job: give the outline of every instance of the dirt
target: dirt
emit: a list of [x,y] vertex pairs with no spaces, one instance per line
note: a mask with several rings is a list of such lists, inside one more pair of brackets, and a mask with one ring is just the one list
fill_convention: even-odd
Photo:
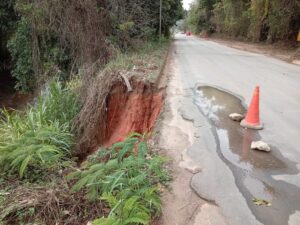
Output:
[[286,43],[278,43],[274,44],[258,43],[250,42],[235,40],[224,37],[213,35],[207,39],[236,49],[252,52],[265,55],[273,57],[287,62],[296,64],[300,65],[300,46],[299,44],[295,46],[289,45]]
[[154,125],[163,105],[163,91],[155,87],[155,84],[136,81],[132,82],[133,91],[128,92],[126,87],[123,83],[119,82],[114,85],[107,101],[107,115],[106,138],[104,145],[109,146],[116,142],[124,140],[131,132],[137,132],[142,134],[151,132]]
[[172,160],[168,165],[173,177],[169,190],[165,190],[162,197],[163,203],[163,212],[161,218],[153,224],[160,225],[207,225],[212,224],[219,225],[223,225],[225,220],[219,211],[217,206],[198,197],[196,193],[190,188],[190,182],[194,172],[198,172],[202,169],[192,161],[185,153],[186,149],[190,147],[195,140],[193,123],[183,119],[180,113],[181,102],[184,95],[184,91],[181,85],[182,81],[181,81],[174,63],[169,56],[164,73],[165,78],[164,83],[168,83],[166,102],[159,125],[156,129],[158,134],[156,134],[158,145],[159,153],[166,156]]

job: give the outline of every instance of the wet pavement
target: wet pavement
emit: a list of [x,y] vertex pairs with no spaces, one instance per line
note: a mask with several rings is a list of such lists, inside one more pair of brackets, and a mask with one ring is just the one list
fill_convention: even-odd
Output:
[[[228,223],[234,225],[254,225],[258,224],[277,225],[300,225],[300,150],[299,146],[300,126],[300,75],[300,67],[261,55],[233,49],[210,41],[178,34],[175,38],[175,50],[172,55],[176,69],[184,91],[180,113],[185,120],[192,122],[196,130],[194,134],[196,140],[187,151],[187,155],[202,168],[201,172],[192,177],[191,186],[198,196],[219,206],[223,215],[228,219]],[[255,131],[244,129],[237,123],[230,120],[228,116],[231,113],[244,113],[251,99],[253,90],[258,84],[261,88],[261,118],[265,128],[260,131]],[[262,140],[271,145],[272,149],[271,153],[259,152],[250,149],[251,140]],[[262,199],[271,202],[272,206],[258,206],[251,202],[253,198]]]
[[[207,118],[212,125],[211,129],[217,144],[217,152],[220,158],[227,164],[234,175],[237,186],[247,201],[249,207],[260,222],[264,224],[277,225],[283,225],[288,224],[289,215],[300,209],[300,202],[297,197],[300,192],[299,188],[291,184],[281,181],[277,181],[272,178],[272,175],[279,174],[296,174],[299,172],[295,163],[283,157],[274,145],[272,148],[272,152],[268,153],[256,151],[250,149],[251,142],[261,140],[261,138],[258,131],[246,129],[242,128],[238,123],[231,120],[228,115],[235,112],[243,115],[246,111],[240,99],[226,92],[213,87],[205,86],[196,87],[194,102],[197,106],[202,114]],[[266,200],[272,204],[270,207],[264,206],[258,206],[253,203],[253,198]]]

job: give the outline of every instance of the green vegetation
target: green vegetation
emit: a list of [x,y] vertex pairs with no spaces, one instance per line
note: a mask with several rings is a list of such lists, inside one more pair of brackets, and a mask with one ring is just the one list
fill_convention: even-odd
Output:
[[[154,154],[147,148],[146,137],[135,133],[123,142],[116,144],[108,149],[103,149],[79,166],[80,162],[100,145],[99,140],[106,124],[106,104],[111,88],[121,78],[118,74],[155,81],[159,73],[169,46],[170,27],[182,16],[181,0],[164,0],[162,9],[163,15],[162,28],[163,38],[158,38],[159,12],[159,1],[123,1],[91,0],[81,1],[37,0],[10,0],[0,3],[0,75],[8,76],[12,75],[16,80],[16,91],[33,93],[35,100],[23,111],[4,109],[0,113],[0,224],[66,224],[79,225],[95,220],[93,224],[148,224],[161,213],[160,189],[170,178],[164,167],[165,159]],[[38,89],[43,91],[37,95]],[[81,151],[81,155],[75,151]]]
[[21,178],[29,172],[28,168],[35,173],[45,170],[48,170],[56,164],[58,165],[62,160],[66,160],[67,155],[70,155],[70,150],[74,142],[71,130],[71,124],[72,120],[79,111],[79,102],[74,92],[68,87],[63,87],[61,83],[57,81],[52,81],[49,86],[40,96],[34,106],[28,108],[24,113],[3,111],[0,126],[0,165],[4,171],[11,173],[18,171]]
[[[58,219],[69,219],[77,220],[77,214],[66,218],[64,216],[64,207],[70,203],[64,201],[73,201],[72,210],[77,210],[79,206],[84,207],[91,204],[91,208],[84,212],[79,212],[84,217],[94,220],[93,225],[105,224],[118,225],[150,224],[151,220],[160,215],[161,211],[160,191],[162,186],[166,185],[170,178],[164,166],[166,159],[155,154],[151,154],[147,146],[145,136],[133,132],[125,141],[114,144],[110,149],[99,149],[98,153],[89,157],[80,170],[74,170],[72,166],[65,165],[65,171],[74,171],[67,175],[67,179],[58,177],[52,182],[45,181],[37,186],[35,185],[24,185],[14,190],[4,182],[5,186],[0,192],[0,202],[6,205],[6,209],[0,206],[0,221],[7,222],[13,218],[21,223],[26,221],[32,223],[37,223],[44,220],[44,224],[52,224],[51,216],[56,215],[60,215]],[[89,214],[97,205],[102,208],[110,209],[105,213],[99,210],[94,214]],[[46,159],[57,170],[59,165],[63,165],[58,161],[54,162]],[[48,211],[50,207],[52,212],[48,215],[39,214],[38,212]],[[27,172],[32,174],[36,173],[37,167]],[[62,140],[62,136],[57,136],[56,140]],[[4,180],[0,178],[0,189]],[[56,203],[56,201],[60,201],[60,205],[51,205]],[[56,200],[52,202],[52,192]],[[48,146],[47,142],[40,145]],[[41,162],[39,156],[37,161]],[[82,195],[81,200],[77,198]],[[19,191],[24,192],[23,196]],[[13,196],[18,195],[17,199]],[[51,153],[47,155],[51,157]]]
[[160,58],[166,55],[168,51],[170,44],[170,40],[163,38],[160,41],[156,40],[150,41],[143,44],[139,46],[135,46],[129,50],[125,52],[118,52],[115,58],[105,65],[104,72],[113,71],[113,70],[126,71],[136,70],[141,73],[137,76],[145,76],[150,81],[155,81],[160,71],[161,66],[162,68],[164,61]]
[[159,194],[159,186],[171,179],[163,166],[166,159],[155,155],[152,156],[148,155],[148,149],[143,136],[139,134],[131,134],[124,142],[116,143],[109,149],[99,151],[97,155],[92,157],[82,171],[78,171],[70,175],[69,178],[75,178],[79,179],[71,190],[78,191],[84,188],[87,193],[87,197],[92,200],[100,198],[106,202],[112,210],[106,218],[97,219],[93,224],[112,224],[116,225],[131,224],[149,224],[151,217],[159,215],[161,208],[161,204]]
[[[159,216],[161,211],[160,192],[162,187],[171,179],[164,167],[166,159],[152,153],[146,144],[147,138],[139,134],[133,134],[123,142],[118,143],[107,149],[99,149],[98,153],[90,157],[78,167],[75,151],[75,147],[79,140],[74,131],[79,129],[75,122],[81,109],[81,93],[85,93],[81,79],[74,79],[68,82],[56,80],[47,83],[40,94],[26,110],[20,112],[3,110],[0,125],[0,221],[4,224],[51,224],[55,221],[61,224],[67,223],[77,225],[91,221],[95,224],[149,224],[154,218]],[[169,45],[169,41],[164,39],[160,42],[154,40],[143,45],[132,47],[126,52],[119,51],[114,60],[108,63],[101,71],[106,75],[119,73],[132,73],[137,77],[155,80],[163,63],[162,57],[166,55]],[[87,107],[87,111],[83,111],[88,121],[85,125],[93,124],[99,130],[101,122],[95,122],[90,113],[95,114],[95,118],[103,119],[97,110],[100,102]],[[98,95],[104,87],[98,86],[94,94]],[[92,133],[89,138],[95,140]],[[87,151],[83,146],[82,151]],[[85,157],[90,153],[85,152]]]
[[[81,69],[85,69],[85,76],[87,80],[95,76],[98,69],[115,57],[115,53],[119,51],[126,51],[133,46],[140,45],[146,41],[158,39],[159,15],[159,1],[132,1],[128,2],[103,0],[71,1],[67,1],[35,0],[29,2],[25,0],[10,0],[5,3],[1,3],[0,18],[0,32],[1,36],[0,59],[6,62],[0,66],[0,70],[9,69],[17,80],[16,89],[25,92],[31,92],[40,87],[50,78],[57,76],[65,80],[70,79],[74,74],[78,74]],[[164,36],[168,38],[170,34],[170,29],[182,15],[182,9],[181,0],[164,0],[162,9],[163,13],[162,29]],[[86,70],[91,67],[96,69]]]
[[267,41],[271,43],[278,41],[291,41],[295,43],[300,24],[300,6],[298,0],[255,0],[251,1],[247,0],[238,1],[228,0],[197,0],[192,6],[187,19],[191,28],[195,32],[205,31],[223,33],[232,37],[236,37],[258,41]]

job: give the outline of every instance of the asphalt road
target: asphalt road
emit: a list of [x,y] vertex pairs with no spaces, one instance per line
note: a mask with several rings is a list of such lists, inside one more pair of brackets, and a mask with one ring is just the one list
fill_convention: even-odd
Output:
[[[178,70],[185,92],[185,96],[181,111],[183,118],[192,121],[197,131],[195,135],[198,139],[187,152],[202,168],[202,172],[195,174],[190,185],[201,197],[214,202],[222,209],[222,213],[227,217],[230,224],[243,224],[247,225],[258,224],[282,225],[289,224],[300,224],[300,139],[300,66],[291,64],[266,56],[233,49],[208,40],[177,34],[175,38],[175,49],[172,57]],[[260,85],[261,93],[261,119],[264,124],[264,130],[250,134],[236,124],[232,125],[226,120],[228,111],[242,108],[250,102],[255,85]],[[242,149],[246,138],[258,140],[262,140],[270,144],[273,150],[270,154],[264,153],[255,153]],[[271,206],[258,206],[251,202],[253,198],[264,199],[271,203]],[[247,154],[247,159],[239,152],[239,148]],[[211,115],[217,117],[212,119]]]

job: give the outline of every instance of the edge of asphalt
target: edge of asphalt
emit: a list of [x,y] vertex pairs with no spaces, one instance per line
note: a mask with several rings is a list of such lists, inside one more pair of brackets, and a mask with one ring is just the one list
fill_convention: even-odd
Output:
[[203,195],[199,195],[193,186],[193,177],[202,173],[201,170],[207,170],[201,166],[205,165],[194,160],[190,153],[191,150],[199,138],[199,133],[196,120],[190,120],[182,108],[182,103],[186,102],[190,97],[190,90],[184,90],[181,79],[179,69],[174,61],[174,42],[168,55],[166,65],[164,69],[163,76],[165,80],[166,90],[166,97],[165,106],[156,130],[156,142],[159,153],[168,157],[171,161],[168,166],[174,178],[171,184],[171,189],[163,192],[163,213],[160,219],[153,224],[166,225],[217,225],[227,225],[229,223],[218,206]]

